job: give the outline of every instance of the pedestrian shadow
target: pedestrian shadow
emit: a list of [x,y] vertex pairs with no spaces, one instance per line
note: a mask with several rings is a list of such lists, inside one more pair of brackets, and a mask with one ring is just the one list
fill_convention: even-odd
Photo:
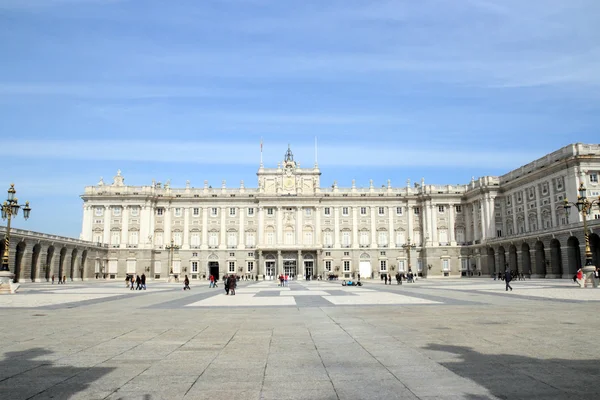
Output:
[[[438,361],[443,357],[439,353],[431,355],[439,364],[458,375],[470,380],[487,389],[490,393],[502,399],[524,399],[528,398],[561,399],[600,399],[600,387],[597,383],[600,375],[600,363],[598,359],[579,360],[557,359],[541,359],[532,357],[508,354],[486,354],[480,353],[468,347],[450,345],[430,344],[424,349],[453,354],[447,361]],[[472,400],[482,399],[482,397],[474,395],[468,398]],[[460,356],[458,361],[455,356]]]
[[78,367],[66,365],[60,365],[59,362],[51,361],[53,352],[42,348],[35,348],[27,350],[14,352],[6,352],[0,362],[0,389],[3,399],[38,399],[45,398],[68,399],[77,394],[84,391],[100,393],[104,391],[100,385],[92,388],[92,383],[100,379],[116,368],[109,367]]

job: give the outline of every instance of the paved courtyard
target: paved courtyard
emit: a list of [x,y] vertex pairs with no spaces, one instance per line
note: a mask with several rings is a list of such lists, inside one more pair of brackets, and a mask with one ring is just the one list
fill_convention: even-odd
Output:
[[342,287],[340,282],[290,282],[288,287],[278,287],[275,282],[240,282],[236,296],[225,296],[222,287],[211,289],[193,282],[191,291],[181,291],[182,284],[149,283],[147,291],[129,291],[123,282],[70,282],[65,285],[24,284],[17,295],[0,297],[1,338],[0,363],[0,399],[439,399],[600,399],[600,289],[579,289],[570,280],[514,280],[512,292],[506,292],[502,281],[488,279],[420,280],[413,284],[385,285],[380,281],[366,281],[364,287]]

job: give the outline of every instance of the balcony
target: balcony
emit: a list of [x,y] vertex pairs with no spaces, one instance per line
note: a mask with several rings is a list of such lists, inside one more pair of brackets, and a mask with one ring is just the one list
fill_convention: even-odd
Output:
[[109,247],[114,248],[118,248],[121,246],[118,244],[111,244],[111,246]]
[[367,248],[371,245],[367,244],[362,244],[361,243],[360,248]]
[[136,244],[129,244],[128,243],[127,248],[138,248],[138,245]]
[[352,246],[348,244],[345,245],[342,245],[343,248],[349,248]]
[[193,249],[200,249],[201,246],[199,245],[191,245],[190,248]]
[[246,245],[246,248],[249,249],[253,249],[257,246],[253,245]]
[[386,244],[380,244],[379,247],[382,248],[386,248],[389,246]]
[[211,249],[216,249],[219,247],[216,245],[209,245],[208,248]]
[[327,248],[331,248],[334,247],[330,244],[326,244],[322,247]]

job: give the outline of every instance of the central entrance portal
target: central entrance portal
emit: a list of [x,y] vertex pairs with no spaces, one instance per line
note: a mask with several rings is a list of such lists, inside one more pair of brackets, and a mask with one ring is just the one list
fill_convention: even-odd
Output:
[[266,280],[273,280],[273,276],[275,275],[275,261],[267,261],[265,262]]
[[219,263],[215,261],[209,261],[208,263],[209,275],[212,275],[216,282],[219,278]]
[[283,262],[284,272],[283,270],[284,275],[287,275],[292,278],[296,277],[297,260],[293,259],[284,259]]
[[305,277],[307,280],[311,280],[313,278],[314,274],[314,263],[312,260],[310,261],[305,260],[304,263],[304,269]]

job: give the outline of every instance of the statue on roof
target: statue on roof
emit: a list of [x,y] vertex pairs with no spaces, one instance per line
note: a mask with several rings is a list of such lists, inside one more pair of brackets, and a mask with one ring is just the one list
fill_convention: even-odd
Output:
[[286,162],[294,162],[293,154],[291,150],[289,143],[288,145],[288,149],[285,155],[284,160]]

